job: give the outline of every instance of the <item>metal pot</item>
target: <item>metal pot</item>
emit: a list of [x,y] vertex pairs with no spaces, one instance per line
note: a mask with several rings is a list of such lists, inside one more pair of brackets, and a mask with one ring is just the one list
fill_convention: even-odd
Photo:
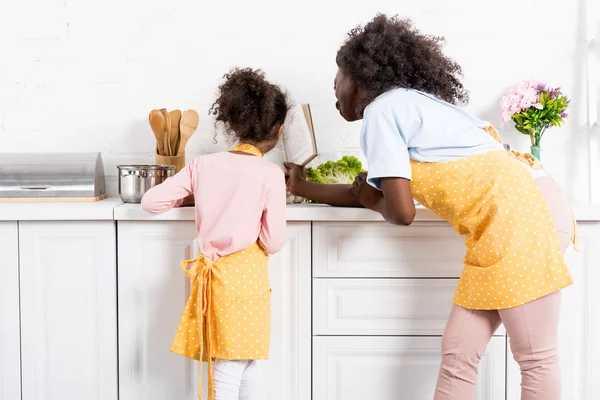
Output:
[[123,202],[128,203],[140,203],[143,196],[149,189],[160,184],[175,174],[175,166],[165,165],[117,165],[119,172],[118,182],[119,188],[119,194]]

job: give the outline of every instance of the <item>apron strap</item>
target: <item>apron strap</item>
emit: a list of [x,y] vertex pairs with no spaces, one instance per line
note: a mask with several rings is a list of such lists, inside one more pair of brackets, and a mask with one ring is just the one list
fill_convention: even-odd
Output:
[[[524,163],[537,170],[543,169],[540,162],[537,158],[532,155],[528,153],[520,153],[513,150],[509,154],[513,157]],[[484,130],[489,134],[498,142],[502,144],[503,142],[499,134],[496,129],[492,126],[485,126]]]
[[[208,365],[208,398],[213,400],[214,394],[213,369],[212,360],[212,324],[211,320],[212,298],[212,277],[214,264],[212,260],[200,253],[196,259],[182,261],[181,266],[185,275],[190,278],[192,287],[197,284],[198,289],[194,303],[196,306],[196,315],[198,315],[198,329],[203,335],[206,331],[206,350]],[[198,338],[200,349],[198,388],[197,396],[200,400],[202,397],[202,372],[203,368],[202,363],[204,352],[204,340]],[[191,312],[191,310],[186,310],[186,312]]]
[[[550,178],[554,180],[554,178],[543,168],[539,159],[532,155],[528,153],[520,153],[513,150],[509,153],[512,157],[524,163],[532,168],[536,170],[541,170],[545,172]],[[571,208],[572,218],[572,228],[571,241],[575,249],[575,250],[579,252],[579,247],[577,223],[574,214],[573,210]],[[492,136],[495,140],[502,144],[502,140],[499,134],[495,128],[490,125],[483,128],[486,132]]]

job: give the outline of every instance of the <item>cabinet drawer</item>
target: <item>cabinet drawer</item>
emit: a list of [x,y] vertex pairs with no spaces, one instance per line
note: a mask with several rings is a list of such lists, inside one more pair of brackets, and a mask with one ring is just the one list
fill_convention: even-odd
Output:
[[[313,335],[370,335],[379,336],[424,335],[442,335],[448,318],[457,281],[456,279],[315,279],[313,283]],[[505,332],[502,326],[495,335],[501,335]]]
[[434,279],[430,280],[400,279],[315,279],[313,285],[313,334],[318,335],[441,335],[445,327],[457,281],[453,279]]
[[458,278],[462,270],[465,251],[463,238],[456,233],[448,224],[440,222],[424,223],[416,223],[409,227],[399,227],[384,223],[361,223],[313,223],[313,277],[443,277]]
[[[313,400],[361,400],[366,399],[389,400],[405,399],[416,400],[432,400],[434,393],[441,356],[441,338],[428,337],[315,337],[313,344]],[[476,400],[505,400],[505,338],[494,336],[485,351],[479,369]]]

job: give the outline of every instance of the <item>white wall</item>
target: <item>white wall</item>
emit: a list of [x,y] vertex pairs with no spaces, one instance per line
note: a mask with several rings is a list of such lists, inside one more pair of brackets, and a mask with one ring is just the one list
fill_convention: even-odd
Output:
[[[447,36],[447,52],[463,65],[466,85],[471,91],[470,111],[500,126],[499,99],[508,87],[522,79],[540,79],[562,87],[572,99],[571,116],[564,128],[551,130],[543,142],[545,167],[569,190],[584,200],[589,194],[589,162],[585,70],[585,0],[509,0],[499,1],[463,0],[367,0],[309,0],[297,1],[267,0],[170,0],[0,0],[0,152],[49,151],[102,151],[108,175],[115,175],[117,163],[152,162],[154,139],[146,119],[151,108],[194,108],[201,114],[201,126],[187,149],[190,156],[226,148],[225,142],[212,143],[212,122],[207,113],[222,75],[233,65],[264,68],[269,78],[286,87],[297,102],[310,102],[313,108],[319,148],[326,157],[358,149],[359,124],[346,124],[334,109],[333,83],[336,51],[350,28],[380,12],[411,17],[422,31]],[[527,139],[504,127],[503,136],[515,149],[528,150]]]

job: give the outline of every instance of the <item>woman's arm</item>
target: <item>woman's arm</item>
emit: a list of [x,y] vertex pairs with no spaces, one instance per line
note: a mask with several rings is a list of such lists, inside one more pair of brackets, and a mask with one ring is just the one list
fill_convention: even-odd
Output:
[[298,183],[295,187],[295,193],[290,190],[292,194],[306,198],[319,203],[340,207],[362,207],[358,200],[351,193],[352,185],[332,184],[322,184],[305,181]]
[[416,210],[413,197],[410,188],[410,181],[404,178],[381,178],[381,184],[383,196],[375,206],[374,210],[382,214],[385,219],[392,224],[409,226],[413,222],[416,214]]
[[352,185],[330,184],[320,184],[306,181],[306,176],[305,169],[297,165],[285,163],[289,171],[287,183],[288,189],[292,195],[303,197],[316,202],[333,206],[344,207],[361,207],[361,205],[352,193]]
[[409,226],[412,223],[416,214],[416,210],[410,186],[410,180],[403,178],[380,178],[381,192],[367,183],[367,173],[362,173],[357,178],[353,186],[352,193],[362,205],[366,207],[382,214],[385,220],[392,224]]

